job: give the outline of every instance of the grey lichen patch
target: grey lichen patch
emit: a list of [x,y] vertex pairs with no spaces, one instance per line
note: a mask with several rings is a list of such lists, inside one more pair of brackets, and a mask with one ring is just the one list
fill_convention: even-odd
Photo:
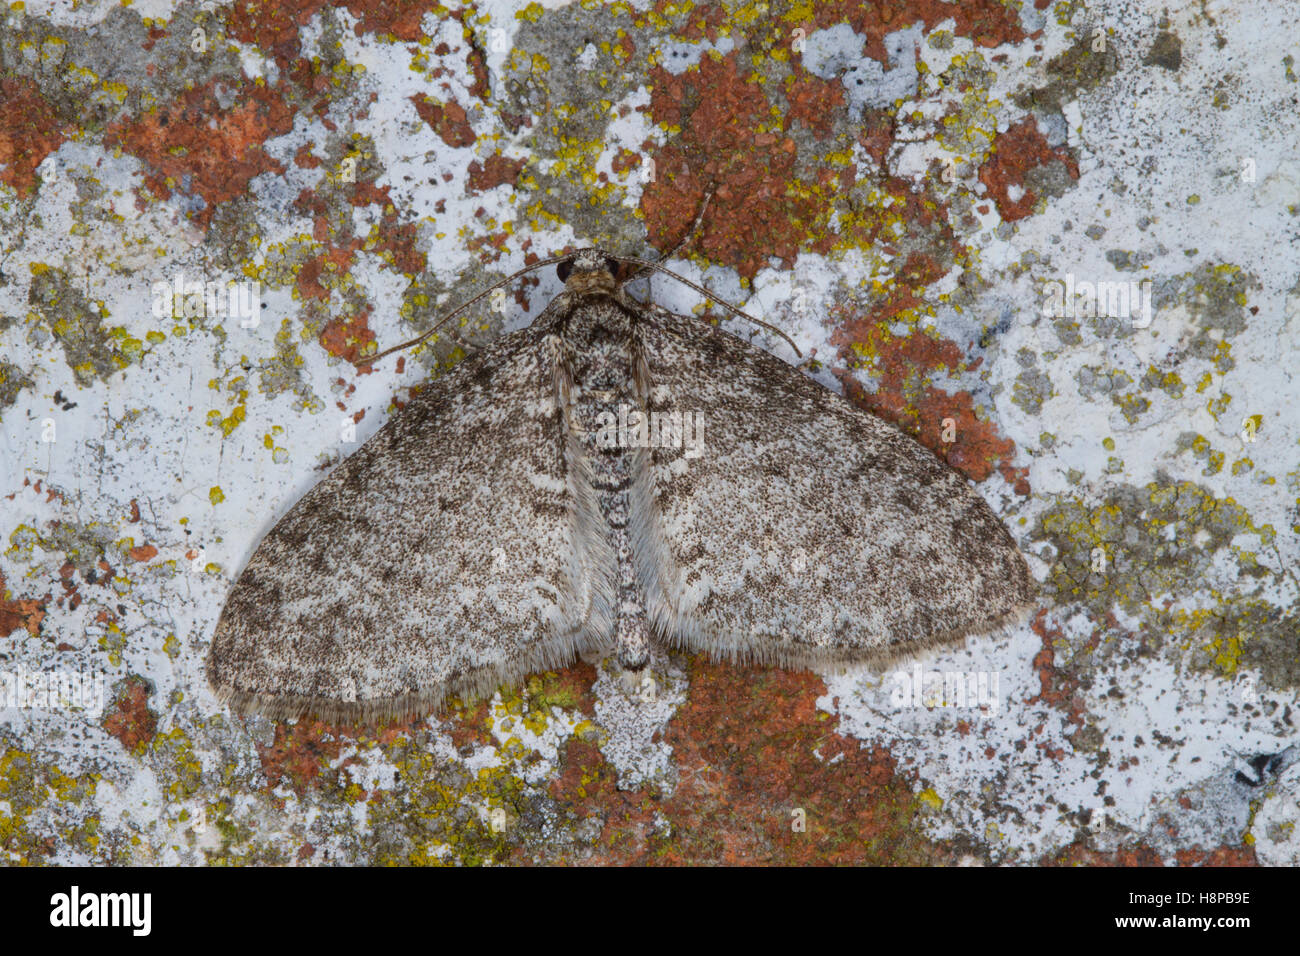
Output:
[[1121,403],[1124,390],[1133,384],[1133,378],[1123,370],[1106,368],[1092,365],[1081,365],[1074,376],[1078,393],[1084,400],[1092,400],[1098,397],[1107,397],[1117,404]]
[[531,187],[530,206],[523,211],[531,219],[570,223],[575,232],[607,248],[632,251],[644,247],[644,228],[622,203],[624,190],[613,183],[599,183],[595,166],[605,147],[608,126],[615,117],[613,106],[644,86],[648,57],[663,40],[651,27],[636,27],[629,8],[590,8],[575,4],[549,11],[543,22],[521,22],[505,73],[502,118],[534,117],[536,124],[530,131],[529,146],[532,159],[516,186]]
[[257,367],[259,392],[269,398],[273,398],[287,391],[293,392],[299,398],[298,407],[303,409],[324,407],[322,403],[306,380],[302,371],[304,360],[298,348],[300,337],[297,333],[299,328],[295,321],[285,318],[274,336],[274,351],[272,355],[262,357]]
[[1046,86],[1016,94],[1012,99],[1019,108],[1053,114],[1060,113],[1063,104],[1077,98],[1079,94],[1095,88],[1119,71],[1119,58],[1112,38],[1107,36],[1103,42],[1099,42],[1095,31],[1083,30],[1074,45],[1048,62],[1046,72],[1051,79]]
[[[485,300],[476,308],[462,313],[420,346],[409,353],[409,360],[438,373],[451,368],[468,355],[489,344],[501,335],[503,318],[526,300],[526,291],[540,283],[535,277],[525,276],[518,281],[514,301],[504,293],[499,298]],[[411,338],[429,330],[452,311],[480,292],[506,277],[510,273],[486,266],[475,257],[460,271],[454,284],[442,283],[431,269],[426,269],[404,292],[398,315],[409,325]],[[528,302],[535,314],[539,303]]]
[[1071,174],[1069,166],[1061,159],[1055,158],[1040,165],[1032,167],[1024,172],[1024,188],[1040,197],[1057,198],[1066,194],[1078,185],[1077,177]]
[[[289,842],[282,831],[282,815],[274,812],[274,808],[264,803],[259,803],[249,806],[237,805],[231,797],[223,795],[205,804],[203,808],[203,819],[198,828],[203,831],[210,827],[215,830],[218,847],[202,846],[205,863],[216,866],[281,866],[290,862],[290,856],[284,845]],[[192,826],[188,834],[190,843],[199,843],[199,835]]]
[[89,584],[99,583],[106,573],[103,569],[104,564],[111,566],[118,556],[114,543],[115,529],[97,522],[83,524],[67,521],[49,523],[43,531],[26,524],[14,528],[10,535],[10,546],[5,553],[11,557],[24,556],[23,560],[30,564],[39,560],[33,553],[38,548],[47,555],[61,556]]
[[[1276,535],[1272,525],[1255,526],[1249,514],[1231,498],[1220,498],[1204,486],[1163,476],[1143,487],[1124,485],[1109,488],[1097,504],[1078,497],[1059,497],[1038,517],[1030,539],[1047,543],[1050,566],[1043,589],[1061,603],[1085,606],[1099,620],[1114,606],[1142,620],[1144,644],[1152,649],[1170,643],[1199,648],[1194,660],[1209,669],[1230,673],[1239,658],[1247,658],[1269,672],[1277,686],[1293,684],[1296,678],[1293,620],[1253,592],[1269,583],[1281,584],[1282,573],[1268,569],[1258,553],[1274,551]],[[1169,610],[1169,595],[1202,595],[1207,608],[1197,611]],[[1214,584],[1235,573],[1236,579],[1219,594]],[[1243,544],[1253,535],[1258,552]],[[1229,637],[1239,642],[1234,649],[1225,643]]]
[[1037,367],[1037,359],[1032,350],[1021,348],[1017,354],[1017,360],[1023,369],[1016,377],[1013,387],[1012,402],[1029,414],[1040,414],[1044,403],[1053,395],[1053,386],[1051,380],[1043,370]]
[[1073,346],[1082,344],[1081,325],[1076,319],[1069,317],[1058,317],[1052,320],[1052,327],[1061,346]]
[[1226,457],[1224,451],[1213,448],[1209,439],[1198,433],[1188,431],[1180,434],[1176,440],[1175,446],[1179,454],[1189,453],[1196,459],[1205,463],[1201,473],[1208,477],[1217,474],[1222,471]]
[[104,380],[129,363],[114,347],[114,340],[104,325],[109,314],[103,303],[92,302],[78,286],[76,279],[58,268],[47,268],[36,273],[29,287],[28,303],[30,308],[28,319],[36,325],[28,337],[40,337],[39,329],[46,329],[63,348],[66,360],[80,385],[88,386],[98,379]]
[[1178,303],[1184,306],[1194,323],[1190,337],[1180,343],[1179,362],[1191,357],[1212,363],[1221,374],[1236,366],[1226,341],[1244,332],[1248,322],[1250,294],[1263,288],[1258,276],[1231,264],[1205,263],[1196,269],[1163,283],[1157,288],[1155,297],[1157,308]]
[[1162,30],[1155,38],[1143,61],[1145,65],[1158,66],[1170,71],[1178,71],[1181,66],[1182,58],[1181,54],[1182,46],[1180,38],[1175,34],[1167,30]]
[[[28,78],[37,84],[59,119],[79,126],[85,133],[101,132],[114,121],[145,113],[186,90],[202,86],[215,77],[239,76],[241,69],[238,54],[224,41],[218,17],[197,6],[176,8],[162,36],[152,38],[140,14],[125,6],[114,6],[92,30],[55,24],[46,19],[11,9],[0,35],[0,61],[10,75]],[[202,30],[202,51],[195,50],[195,30]]]
[[[1176,316],[1169,324],[1177,336],[1172,352],[1161,360],[1161,366],[1150,365],[1135,383],[1134,374],[1122,369],[1093,365],[1080,366],[1074,376],[1077,392],[1085,401],[1107,396],[1130,424],[1137,423],[1153,404],[1149,392],[1162,391],[1175,400],[1186,396],[1188,385],[1174,369],[1186,369],[1197,360],[1210,365],[1195,383],[1197,393],[1205,390],[1211,384],[1211,373],[1225,374],[1235,366],[1230,340],[1245,331],[1250,314],[1249,295],[1261,287],[1258,278],[1234,265],[1206,263],[1195,270],[1157,284],[1152,295],[1154,308]],[[1067,317],[1054,319],[1053,328],[1062,346],[1080,345],[1083,340],[1082,327],[1098,339],[1125,339],[1141,333],[1131,319],[1107,314],[1078,319]],[[1220,394],[1210,400],[1210,412],[1217,417],[1226,412],[1232,397]],[[1222,454],[1217,467],[1204,473],[1210,475],[1222,466]]]
[[[1300,687],[1300,656],[1296,654],[1295,635],[1300,627],[1294,609],[1282,609],[1267,601],[1252,596],[1234,595],[1225,599],[1212,609],[1172,614],[1160,612],[1156,620],[1191,647],[1191,665],[1202,671],[1232,678],[1243,667],[1259,672],[1263,686],[1279,690]],[[1267,569],[1256,568],[1256,575],[1269,576]]]
[[1105,258],[1118,272],[1136,272],[1155,258],[1155,254],[1151,252],[1120,249],[1111,249],[1106,252]]
[[989,92],[997,81],[997,74],[976,49],[954,63],[938,77],[945,88],[955,88],[963,91],[959,106],[945,116],[938,129],[937,139],[948,149],[957,154],[968,157],[977,164],[990,155],[998,130],[998,115],[989,105]]
[[24,389],[33,387],[34,383],[31,377],[24,372],[20,367],[4,360],[0,360],[0,413],[14,404],[20,391]]
[[1182,398],[1185,392],[1185,385],[1179,375],[1175,372],[1163,372],[1154,366],[1150,366],[1140,381],[1140,387],[1145,391],[1157,389],[1163,391],[1172,398],[1177,399]]
[[1229,547],[1235,535],[1254,529],[1245,511],[1228,499],[1218,499],[1208,490],[1188,482],[1175,482],[1164,477],[1141,489],[1125,485],[1109,489],[1101,502],[1092,506],[1079,497],[1061,497],[1041,514],[1030,538],[1051,542],[1054,557],[1045,587],[1062,601],[1084,603],[1100,614],[1113,603],[1132,613],[1139,613],[1157,594],[1198,592],[1217,551]]

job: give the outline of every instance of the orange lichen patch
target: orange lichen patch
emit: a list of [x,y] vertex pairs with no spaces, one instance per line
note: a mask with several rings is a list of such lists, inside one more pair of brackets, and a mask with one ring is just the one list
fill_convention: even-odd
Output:
[[26,630],[31,637],[39,636],[40,626],[46,614],[45,607],[50,598],[49,594],[43,599],[9,599],[5,597],[5,576],[0,572],[0,636],[7,636],[20,629]]
[[1198,846],[1178,850],[1175,856],[1180,866],[1233,867],[1256,866],[1260,865],[1254,846],[1232,846],[1224,845],[1208,850]]
[[[149,27],[147,31],[147,38],[142,48],[147,51],[152,52],[156,45],[157,41],[171,35],[170,31],[155,25]],[[147,67],[148,75],[153,76],[155,68],[155,63],[150,63]]]
[[1030,627],[1042,640],[1043,646],[1033,659],[1033,668],[1039,673],[1040,691],[1028,700],[1029,704],[1041,702],[1066,711],[1068,723],[1083,727],[1083,716],[1087,708],[1077,677],[1064,674],[1055,667],[1054,641],[1063,639],[1064,635],[1060,627],[1050,628],[1046,624],[1047,610],[1039,610]]
[[[1078,866],[1149,867],[1162,866],[1166,863],[1156,850],[1140,844],[1121,848],[1113,852],[1103,852],[1091,849],[1081,842],[1076,842],[1041,860],[1042,865]],[[1177,850],[1173,856],[1179,866],[1212,866],[1243,867],[1260,865],[1254,848],[1247,845],[1230,846],[1224,845],[1207,850],[1199,846]]]
[[[690,10],[689,19],[673,34],[685,40],[696,41],[705,40],[715,44],[720,36],[719,30],[728,20],[728,14],[721,4],[701,5]],[[679,15],[682,7],[673,0],[656,0],[652,13],[668,19]]]
[[832,132],[832,117],[844,104],[844,88],[840,82],[825,80],[799,68],[786,89],[786,95],[789,105],[784,121],[784,129],[788,131],[796,121],[813,131],[818,138],[824,138]]
[[[297,58],[300,52],[299,32],[327,3],[323,0],[287,0],[283,3],[270,0],[238,0],[223,13],[228,34],[245,43],[254,44],[271,53],[281,62]],[[423,34],[420,28],[421,17],[431,8],[425,0],[384,0],[380,3],[353,0],[343,5],[359,20],[353,31],[358,36],[367,33],[389,35],[406,42],[418,42]]]
[[597,862],[650,863],[920,863],[948,861],[950,854],[917,835],[912,819],[918,805],[910,787],[897,773],[892,758],[881,749],[865,750],[836,731],[837,719],[817,710],[816,699],[826,692],[824,683],[813,674],[766,668],[740,668],[695,659],[691,667],[689,700],[668,725],[663,739],[672,746],[680,777],[675,793],[667,799],[617,790],[615,773],[595,747],[582,740],[570,741],[559,776],[550,784],[550,796],[576,820],[596,815],[604,824],[597,841]]
[[[911,822],[917,806],[910,785],[896,773],[894,761],[883,749],[864,750],[859,743],[836,732],[838,719],[818,710],[815,701],[827,691],[821,678],[808,672],[766,668],[744,668],[696,660],[691,669],[691,697],[667,728],[665,739],[674,749],[683,780],[672,800],[674,825],[683,835],[680,852],[666,848],[665,863],[716,857],[720,862],[841,863],[933,863],[947,855],[918,835]],[[802,819],[803,833],[794,827]]]
[[[1016,221],[1032,214],[1038,195],[1025,185],[1025,176],[1030,170],[1058,161],[1064,164],[1070,176],[1076,180],[1080,177],[1077,164],[1065,149],[1050,147],[1031,116],[998,136],[994,142],[992,157],[979,169],[979,177],[997,206],[1000,214],[1006,222]],[[1017,200],[1010,197],[1010,190],[1014,187],[1023,191]]]
[[294,159],[294,164],[301,168],[312,169],[317,168],[322,165],[322,161],[314,155],[310,144],[304,144],[295,152]]
[[156,736],[158,716],[148,707],[148,698],[152,692],[149,683],[142,677],[130,675],[104,715],[102,725],[108,734],[118,739],[127,751],[136,752],[149,743]]
[[444,722],[444,726],[457,750],[462,752],[466,748],[472,750],[475,746],[484,747],[493,745],[495,740],[491,733],[488,717],[491,702],[484,700],[478,702]]
[[272,54],[281,64],[297,57],[300,51],[299,32],[319,10],[327,5],[325,0],[236,0],[233,4],[222,12],[227,34],[244,43],[253,44]]
[[857,140],[879,166],[884,167],[887,155],[893,144],[896,131],[896,119],[892,111],[881,109],[865,110]]
[[329,246],[323,254],[305,262],[299,270],[295,278],[295,283],[300,295],[305,299],[328,299],[330,290],[322,284],[320,279],[323,272],[330,271],[336,274],[347,273],[353,258],[353,249]]
[[82,598],[79,592],[77,583],[72,578],[72,573],[69,569],[70,563],[63,565],[60,575],[60,584],[65,592],[59,596],[56,602],[57,607],[65,607],[65,600],[69,608],[74,610],[80,605]]
[[418,232],[416,224],[399,222],[398,209],[391,199],[388,186],[378,187],[370,180],[350,184],[344,193],[344,202],[354,207],[379,206],[382,223],[376,232],[378,238],[374,241],[354,235],[354,220],[339,200],[338,193],[302,189],[292,207],[313,219],[313,238],[326,245],[322,254],[302,266],[296,278],[299,294],[305,298],[325,299],[329,290],[320,280],[324,272],[343,273],[350,268],[356,252],[365,248],[388,253],[393,267],[404,275],[413,276],[423,271],[428,257],[417,248]]
[[625,149],[620,149],[611,161],[611,168],[614,173],[622,175],[640,166],[641,162],[641,158],[638,153]]
[[[469,89],[470,94],[482,101],[486,102],[490,94],[490,78],[484,53],[474,40],[474,27],[468,27],[463,31],[470,45],[466,57],[467,64],[475,80]],[[450,10],[446,15],[451,19],[461,23],[465,27],[467,13],[474,14],[474,7]],[[440,44],[444,49],[437,51],[439,55],[444,55],[450,50],[444,44]],[[510,124],[513,130],[517,131],[517,126]],[[501,114],[504,118],[510,114]]]
[[[301,794],[311,787],[320,785],[319,779],[330,763],[339,757],[345,744],[350,744],[363,734],[372,735],[375,728],[359,728],[346,725],[332,725],[314,718],[305,718],[291,724],[281,721],[276,722],[273,741],[268,745],[258,744],[259,759],[270,789],[276,788],[284,780],[297,792]],[[343,762],[334,772],[342,774],[347,766],[358,761],[355,757]],[[390,735],[387,739],[393,739],[403,728],[385,727],[384,732]]]
[[364,347],[375,340],[375,334],[367,327],[371,308],[367,307],[355,315],[337,317],[328,322],[319,337],[320,344],[327,351],[349,362],[354,362],[360,358]]
[[[697,69],[675,76],[657,66],[652,72],[651,116],[656,123],[681,127],[681,133],[654,154],[656,177],[643,191],[641,202],[650,241],[660,249],[670,248],[679,240],[682,222],[691,223],[708,188],[716,187],[696,247],[711,260],[731,266],[750,279],[775,256],[790,265],[804,243],[815,252],[827,253],[837,240],[832,231],[819,228],[832,212],[826,200],[790,189],[798,152],[793,138],[759,130],[770,117],[770,103],[754,72],[741,77],[735,53],[718,60],[704,58]],[[821,169],[819,175],[826,185],[847,176],[838,186],[846,189],[852,182],[852,170]]]
[[[916,301],[905,285],[892,299],[866,316],[845,322],[831,340],[849,357],[859,351],[875,357],[870,369],[878,379],[876,390],[868,392],[850,369],[835,370],[847,398],[863,408],[901,427],[941,458],[974,481],[985,481],[996,469],[1019,495],[1030,494],[1026,468],[1014,467],[1015,442],[998,434],[995,425],[977,417],[973,398],[968,391],[946,392],[929,383],[931,373],[957,371],[964,355],[956,343],[920,332],[897,337],[888,330],[888,323],[908,300]],[[909,259],[902,271],[928,268],[919,260]]]
[[472,252],[480,252],[479,258],[481,262],[486,263],[496,262],[505,254],[508,242],[511,237],[510,233],[503,231],[498,231],[466,240],[465,247]]
[[504,184],[515,185],[526,161],[522,159],[509,159],[498,153],[489,158],[484,165],[477,160],[472,161],[468,170],[468,184],[470,193],[477,194]]
[[392,36],[402,41],[417,42],[422,38],[421,21],[425,13],[430,12],[431,6],[427,0],[360,0],[350,0],[346,5],[350,12],[360,21],[353,30],[358,37],[366,33]]
[[398,222],[396,208],[388,205],[383,214],[379,241],[374,244],[375,249],[388,253],[392,260],[392,264],[396,271],[409,276],[415,276],[424,270],[427,264],[427,255],[416,247],[419,235],[418,224],[411,222]]
[[418,114],[446,144],[454,148],[468,147],[476,141],[476,135],[468,120],[466,110],[452,99],[441,105],[424,93],[410,97]]
[[60,122],[52,106],[42,95],[36,83],[29,79],[18,77],[0,77],[0,180],[24,196],[35,190],[35,168],[67,139],[65,124]]
[[1026,37],[1020,26],[1016,12],[995,0],[965,0],[957,4],[942,0],[881,0],[868,4],[853,0],[831,0],[831,2],[813,4],[813,29],[822,29],[848,22],[855,32],[866,35],[865,53],[885,64],[888,60],[884,39],[887,34],[905,29],[915,23],[921,22],[927,32],[947,19],[955,22],[953,31],[956,35],[968,37],[981,47],[993,47],[1006,43],[1018,43]]
[[146,562],[152,560],[159,552],[158,547],[147,544],[131,548],[128,552],[129,557],[133,560],[139,562]]
[[264,152],[261,145],[268,139],[288,132],[292,127],[292,112],[282,99],[266,87],[250,83],[241,85],[230,108],[223,108],[215,97],[216,79],[204,86],[187,92],[160,109],[151,110],[131,122],[115,122],[107,131],[106,142],[120,147],[144,160],[153,170],[144,180],[156,197],[167,198],[179,187],[201,196],[206,204],[196,217],[206,227],[222,203],[244,196],[251,178],[269,171],[283,173],[283,166]]
[[1081,842],[1076,842],[1041,860],[1039,865],[1072,866],[1149,867],[1158,867],[1163,865],[1163,859],[1156,850],[1139,844],[1127,847],[1122,847],[1112,852],[1102,852],[1091,849]]

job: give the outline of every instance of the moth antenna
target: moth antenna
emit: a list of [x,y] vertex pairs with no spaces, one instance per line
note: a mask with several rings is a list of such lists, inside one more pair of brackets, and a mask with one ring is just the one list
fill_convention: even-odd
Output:
[[716,302],[737,316],[745,319],[755,325],[771,332],[787,342],[799,358],[803,358],[803,354],[790,336],[780,329],[753,316],[719,299],[706,289],[655,262],[629,256],[614,257],[621,261],[637,265],[655,272],[662,272],[712,301]]
[[[685,245],[696,237],[700,230],[704,216],[716,190],[716,184],[711,182],[705,193],[698,211],[690,228],[675,245],[660,256],[655,264],[660,265],[677,254]],[[630,282],[654,270],[641,267],[625,281]]]
[[365,357],[353,362],[354,367],[360,368],[368,366],[393,353],[418,345],[432,336],[449,321],[499,288],[513,282],[516,278],[541,268],[563,262],[579,252],[588,251],[584,249],[562,255],[550,257],[527,266],[498,281],[456,308],[441,319],[431,328],[415,338],[391,347],[374,355]]

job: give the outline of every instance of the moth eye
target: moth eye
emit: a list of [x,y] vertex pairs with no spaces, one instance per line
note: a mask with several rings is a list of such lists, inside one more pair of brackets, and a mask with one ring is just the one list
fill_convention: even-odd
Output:
[[604,266],[609,273],[615,278],[617,279],[619,275],[620,263],[614,258],[606,256],[603,261]]
[[557,274],[561,282],[566,282],[572,271],[573,263],[573,259],[567,259],[557,265]]

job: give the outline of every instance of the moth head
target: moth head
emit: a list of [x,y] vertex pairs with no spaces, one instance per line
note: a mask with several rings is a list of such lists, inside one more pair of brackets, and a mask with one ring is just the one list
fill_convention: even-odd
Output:
[[566,287],[566,291],[581,293],[613,293],[618,285],[619,262],[597,250],[582,250],[557,265],[557,274]]

